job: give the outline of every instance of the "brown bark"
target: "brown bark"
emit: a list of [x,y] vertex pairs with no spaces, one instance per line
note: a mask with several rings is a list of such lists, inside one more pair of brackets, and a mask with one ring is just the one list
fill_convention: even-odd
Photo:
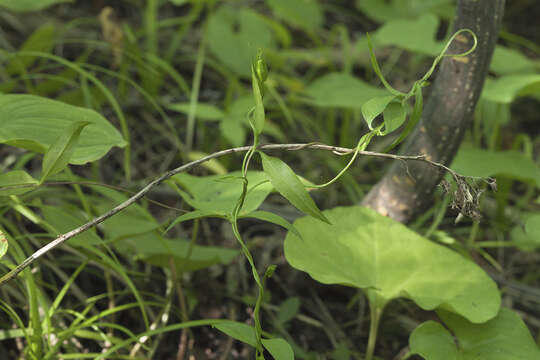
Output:
[[[458,0],[453,32],[465,28],[471,29],[478,37],[478,45],[475,51],[465,57],[447,57],[442,61],[430,96],[424,108],[421,120],[402,148],[403,154],[425,154],[431,160],[448,165],[453,159],[462,140],[465,130],[470,126],[476,104],[480,95],[496,43],[504,9],[504,0]],[[408,172],[403,162],[396,162],[389,169],[385,175],[371,190],[363,200],[362,204],[373,208],[380,213],[402,222],[406,222],[431,203],[434,190],[444,174],[437,169],[424,163],[407,163]],[[461,53],[471,48],[473,40],[469,33],[463,33],[455,39],[447,53]]]

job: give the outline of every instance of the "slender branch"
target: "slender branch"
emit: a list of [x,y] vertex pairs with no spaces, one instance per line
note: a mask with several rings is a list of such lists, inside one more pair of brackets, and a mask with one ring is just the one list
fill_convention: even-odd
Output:
[[[165,173],[149,183],[138,192],[125,201],[103,214],[84,224],[79,227],[59,236],[54,240],[39,249],[17,266],[0,278],[0,286],[11,280],[27,267],[40,257],[75,236],[97,225],[131,205],[143,197],[155,186],[175,175],[179,173],[184,172],[212,159],[224,156],[229,154],[248,151],[253,147],[249,146],[244,146],[224,150],[217,152],[178,167]],[[339,155],[343,155],[353,153],[355,149],[339,147],[316,143],[298,143],[294,144],[271,144],[261,145],[256,148],[259,150],[287,150],[292,151],[304,149],[314,149],[330,151]],[[425,155],[398,155],[366,151],[358,151],[360,155],[391,159],[403,161],[422,161],[449,172],[456,174],[452,170],[442,164],[437,163],[427,159]]]

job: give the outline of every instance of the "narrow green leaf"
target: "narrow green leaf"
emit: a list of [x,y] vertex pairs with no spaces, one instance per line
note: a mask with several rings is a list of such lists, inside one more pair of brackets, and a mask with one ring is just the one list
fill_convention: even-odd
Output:
[[390,102],[397,97],[393,95],[386,96],[376,97],[371,99],[367,101],[362,105],[361,110],[363,116],[370,130],[373,130],[372,123],[375,118],[383,112]]
[[[213,105],[204,103],[197,103],[195,115],[198,119],[203,120],[217,121],[222,120],[225,116],[224,112],[220,109]],[[176,111],[183,113],[187,115],[189,112],[190,107],[190,103],[185,102],[183,103],[176,103],[167,105],[167,108],[171,110]]]
[[216,213],[217,212],[200,210],[196,210],[181,215],[179,216],[165,229],[164,234],[166,233],[175,226],[182,222],[196,219],[206,217],[223,217],[223,216]]
[[37,185],[38,181],[24,171],[20,170],[15,170],[0,175],[0,196],[18,195],[31,190],[35,187],[31,185]]
[[272,223],[283,227],[288,230],[292,232],[299,237],[302,237],[296,228],[295,228],[293,224],[289,223],[287,220],[280,216],[271,212],[259,210],[258,211],[254,211],[250,213],[240,217],[241,218],[254,218]]
[[262,94],[261,83],[258,78],[256,70],[252,65],[252,82],[253,94],[255,102],[255,107],[253,113],[249,115],[249,120],[252,127],[256,135],[259,135],[263,131],[265,116]]
[[312,198],[309,195],[302,183],[290,167],[278,158],[272,157],[260,152],[264,171],[266,173],[275,189],[288,200],[298,209],[308,215],[330,224],[328,220],[316,205]]
[[69,125],[65,130],[49,148],[45,154],[42,166],[42,176],[39,183],[41,183],[49,176],[57,173],[64,169],[68,164],[80,136],[81,132],[85,126],[91,124],[91,122],[85,121],[81,121]]
[[0,259],[4,256],[7,251],[8,247],[8,242],[6,237],[2,230],[0,230]]
[[366,37],[367,39],[371,62],[373,68],[375,72],[387,90],[392,94],[396,96],[405,96],[406,94],[399,91],[393,88],[386,80],[383,75],[376,58],[375,54],[373,50],[373,45],[370,38],[369,34],[366,33]]

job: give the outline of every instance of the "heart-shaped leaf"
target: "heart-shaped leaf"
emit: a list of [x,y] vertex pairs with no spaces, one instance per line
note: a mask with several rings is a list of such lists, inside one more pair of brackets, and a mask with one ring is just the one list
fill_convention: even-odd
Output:
[[249,77],[251,73],[251,62],[256,53],[259,48],[265,49],[272,48],[274,42],[272,29],[262,18],[258,13],[250,9],[243,7],[236,7],[228,5],[222,5],[209,17],[208,24],[208,43],[210,51],[225,65],[239,75]]
[[288,165],[278,158],[269,156],[259,151],[262,159],[263,168],[275,189],[288,200],[292,203],[291,204],[304,213],[320,220],[328,223],[328,220],[317,206],[313,200],[309,195],[305,187],[293,171]]
[[457,342],[457,346],[451,333],[439,323],[432,321],[425,322],[416,328],[411,335],[410,340],[411,353],[419,354],[427,360],[506,360],[510,359],[531,360],[540,359],[540,352],[525,324],[517,314],[506,308],[501,308],[497,316],[485,323],[479,324],[473,324],[458,315],[446,312],[440,312],[439,315],[446,325],[455,335]]
[[301,234],[302,240],[289,231],[285,240],[285,255],[288,261],[293,267],[307,272],[316,280],[326,284],[339,284],[366,289],[372,305],[382,309],[389,300],[401,297],[409,298],[425,310],[444,308],[462,315],[473,322],[481,322],[489,320],[497,314],[500,303],[500,295],[494,282],[475,264],[445,247],[434,243],[412,231],[402,224],[381,215],[370,209],[361,207],[340,207],[323,212],[333,225],[326,224],[307,217],[299,219],[293,224]]
[[386,135],[392,132],[397,129],[405,122],[406,116],[406,112],[404,106],[399,102],[390,102],[383,112],[384,123],[385,125],[383,132],[382,130],[382,135]]
[[367,101],[362,105],[361,110],[363,116],[370,130],[373,130],[372,124],[373,120],[383,112],[386,108],[390,102],[397,97],[393,95],[386,95],[388,96],[376,97],[371,99]]

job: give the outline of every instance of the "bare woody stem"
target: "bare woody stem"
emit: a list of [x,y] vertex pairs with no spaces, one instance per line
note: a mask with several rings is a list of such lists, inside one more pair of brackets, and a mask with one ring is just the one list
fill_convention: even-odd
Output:
[[[421,119],[414,132],[410,134],[401,151],[402,154],[425,154],[427,158],[442,164],[450,164],[455,155],[465,133],[471,123],[474,110],[481,93],[484,81],[488,73],[489,65],[496,44],[504,8],[505,0],[458,0],[453,32],[462,29],[470,29],[477,35],[478,45],[475,51],[465,57],[447,57],[442,61],[430,95],[424,109]],[[407,168],[400,163],[395,163],[363,199],[362,205],[369,206],[384,215],[402,222],[407,222],[431,204],[435,186],[442,180],[443,173],[422,163],[416,163]],[[458,36],[449,49],[448,53],[460,53],[470,48],[474,38],[465,34]],[[409,181],[407,170],[414,174],[415,181]]]
[[[84,224],[79,227],[59,236],[54,240],[39,249],[9,272],[0,278],[0,286],[11,280],[27,267],[40,257],[75,236],[97,225],[131,205],[143,197],[155,186],[175,175],[179,173],[184,172],[212,159],[234,153],[249,151],[253,147],[249,146],[244,146],[224,150],[217,152],[178,167],[163,174],[149,183],[138,192],[125,201],[103,214]],[[289,150],[314,149],[331,151],[339,155],[343,155],[353,153],[355,149],[346,148],[314,143],[296,144],[271,144],[261,145],[256,148],[259,150]],[[444,165],[426,159],[425,155],[398,155],[366,151],[360,151],[358,155],[370,156],[404,161],[421,161],[443,170],[451,173],[454,178],[457,174],[453,171]]]

